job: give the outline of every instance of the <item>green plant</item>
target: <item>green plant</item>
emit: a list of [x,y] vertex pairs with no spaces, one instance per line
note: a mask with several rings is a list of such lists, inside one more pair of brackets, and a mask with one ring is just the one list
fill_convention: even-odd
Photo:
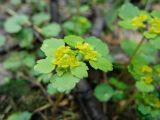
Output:
[[69,35],[62,39],[51,38],[51,39],[44,40],[41,50],[45,53],[46,57],[45,59],[38,60],[37,63],[34,68],[37,71],[44,74],[45,73],[49,73],[53,72],[53,76],[50,81],[49,85],[49,89],[51,89],[51,86],[57,90],[61,92],[65,92],[69,91],[75,87],[76,83],[77,83],[82,79],[88,76],[87,70],[89,69],[86,63],[88,63],[95,69],[99,69],[106,72],[112,70],[112,64],[109,58],[109,53],[108,48],[100,39],[93,37],[86,38],[84,39],[78,36],[73,35]]
[[129,62],[127,64],[128,70],[132,75],[135,79],[135,85],[137,89],[134,94],[135,94],[134,98],[136,101],[137,109],[143,119],[148,119],[146,120],[154,119],[158,119],[159,117],[158,113],[160,110],[159,105],[160,101],[159,96],[159,76],[159,65],[150,65],[156,63],[156,55],[159,49],[160,40],[159,39],[160,33],[159,29],[160,17],[158,11],[154,11],[150,12],[150,13],[144,10],[140,10],[139,8],[135,6],[130,3],[126,2],[120,9],[119,12],[119,16],[122,20],[119,23],[120,26],[126,29],[130,29],[139,32],[142,36],[142,40],[138,43],[137,43],[133,41],[126,40],[122,41],[121,46],[124,51],[130,56]]
[[67,35],[71,34],[82,35],[89,31],[90,27],[91,29],[91,24],[89,20],[85,17],[81,16],[75,16],[73,17],[69,20],[65,22],[64,23],[63,25],[64,31]]

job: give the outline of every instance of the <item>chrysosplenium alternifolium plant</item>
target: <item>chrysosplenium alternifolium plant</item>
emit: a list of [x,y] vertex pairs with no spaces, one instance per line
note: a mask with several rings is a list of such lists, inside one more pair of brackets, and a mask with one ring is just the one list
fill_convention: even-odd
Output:
[[136,48],[136,47],[140,49],[134,54],[134,59],[131,60],[129,65],[128,68],[129,72],[132,74],[136,81],[136,89],[137,87],[136,95],[135,99],[136,99],[137,108],[140,112],[143,117],[148,120],[155,119],[159,119],[160,105],[159,90],[160,92],[160,66],[158,65],[152,65],[157,62],[156,61],[156,57],[157,52],[160,48],[160,15],[159,11],[151,11],[153,12],[149,13],[146,11],[138,9],[139,8],[135,6],[130,3],[126,3],[120,8],[119,13],[119,15],[122,20],[119,23],[120,26],[126,29],[129,29],[134,30],[138,32],[142,35],[142,39],[143,38],[139,44],[139,48],[138,45],[134,42],[128,42],[126,41],[121,44],[123,49],[125,50],[128,55],[132,56]]
[[68,36],[67,36],[63,39],[59,39],[53,38],[45,40],[44,41],[42,45],[41,50],[45,53],[46,57],[45,59],[38,60],[37,63],[34,68],[37,71],[44,74],[51,73],[52,71],[53,75],[49,85],[56,89],[57,91],[61,92],[65,92],[69,91],[73,88],[75,87],[76,83],[77,83],[82,79],[88,76],[87,70],[89,69],[87,65],[88,62],[94,69],[98,69],[106,72],[112,70],[112,64],[110,60],[109,61],[108,49],[107,45],[103,43],[100,39],[93,37],[91,37],[84,39],[78,36],[70,35]]

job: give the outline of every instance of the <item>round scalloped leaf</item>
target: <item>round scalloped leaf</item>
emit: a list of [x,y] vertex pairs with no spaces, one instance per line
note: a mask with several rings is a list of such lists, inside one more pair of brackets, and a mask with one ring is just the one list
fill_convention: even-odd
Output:
[[136,86],[138,90],[138,91],[145,92],[150,92],[154,91],[154,86],[151,84],[146,84],[146,83],[142,81],[138,81],[137,83],[136,81]]
[[88,71],[87,73],[88,68],[85,63],[81,63],[80,66],[72,68],[71,71],[72,75],[73,75],[81,79],[87,77],[88,75]]
[[32,20],[34,24],[39,26],[40,25],[43,23],[46,23],[44,22],[49,21],[50,17],[50,15],[44,12],[43,12],[33,15]]
[[55,67],[55,65],[51,63],[53,59],[51,58],[45,58],[47,59],[42,59],[37,61],[37,63],[34,67],[34,70],[40,73],[50,73]]
[[27,112],[19,112],[11,114],[7,119],[8,120],[31,120],[32,113],[31,115],[31,113],[26,111]]
[[59,47],[65,45],[65,44],[62,39],[50,38],[52,39],[48,39],[44,40],[44,41],[42,45],[41,49],[45,54],[47,56],[52,56],[50,57],[54,56],[54,51]]
[[65,74],[61,76],[57,76],[53,77],[53,81],[52,79],[51,81],[56,89],[60,92],[64,92],[69,91],[75,87],[76,83],[77,83],[81,80],[79,78],[75,77],[72,75],[68,73]]
[[92,45],[95,49],[97,51],[103,56],[106,57],[109,52],[107,44],[106,44],[103,42],[101,42],[103,41],[95,37],[89,37],[85,39],[85,43],[86,42]]
[[109,99],[113,96],[114,92],[113,88],[107,84],[105,83],[101,83],[103,84],[99,84],[98,87],[97,85],[94,91],[94,94],[99,101],[103,102],[107,102],[109,100],[111,100]]
[[138,7],[137,7],[132,4],[128,2],[126,2],[126,3],[122,5],[122,6],[119,10],[119,17],[126,20],[129,19],[131,19],[139,14],[140,11],[139,11]]
[[5,31],[9,33],[16,33],[20,31],[21,30],[21,26],[13,21],[12,19],[7,19],[7,20],[4,25]]
[[75,47],[77,43],[81,43],[85,40],[84,39],[78,36],[74,35],[69,35],[65,37],[64,36],[64,40],[69,46],[74,47]]
[[50,24],[49,24],[43,27],[42,30],[42,34],[46,37],[53,37],[58,36],[59,32],[60,34],[61,29],[60,25],[56,23],[52,23]]
[[28,17],[25,15],[21,15],[23,14],[19,15],[16,15],[12,17],[8,18],[4,24],[4,26],[5,30],[9,33],[16,33],[18,32],[23,28],[20,26],[28,22]]
[[105,58],[101,58],[103,57],[99,58],[95,61],[89,61],[90,65],[95,69],[99,69],[105,72],[110,71],[113,69],[112,63],[110,62],[111,61]]

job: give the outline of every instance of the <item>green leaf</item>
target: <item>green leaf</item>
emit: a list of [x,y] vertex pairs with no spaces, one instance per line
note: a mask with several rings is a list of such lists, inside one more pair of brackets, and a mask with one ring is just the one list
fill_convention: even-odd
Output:
[[105,72],[110,71],[113,69],[112,66],[112,64],[108,59],[104,58],[99,58],[95,61],[89,61],[90,65],[95,69],[99,69]]
[[94,94],[97,99],[102,102],[107,102],[109,100],[111,100],[109,99],[113,96],[114,92],[113,88],[107,84],[105,83],[101,83],[103,84],[99,84],[98,87],[97,85],[94,91]]
[[5,30],[9,33],[15,33],[19,32],[22,28],[22,25],[28,22],[28,17],[26,15],[20,14],[22,15],[16,15],[9,18],[8,18],[4,24]]
[[68,21],[64,23],[63,26],[64,31],[66,35],[74,34],[74,30],[73,32],[74,27],[74,23],[72,21]]
[[65,37],[64,36],[64,40],[69,46],[74,47],[75,47],[77,43],[81,43],[85,40],[84,39],[78,36],[74,35],[69,35]]
[[64,43],[62,39],[50,38],[52,39],[48,39],[44,40],[44,41],[42,45],[41,49],[45,54],[47,56],[52,56],[50,57],[54,56],[54,52],[58,47],[63,46],[64,46],[65,43]]
[[47,87],[47,92],[50,94],[54,94],[58,93],[57,89],[55,88],[53,83],[50,83]]
[[155,10],[151,12],[151,14],[153,17],[157,17],[160,18],[160,11],[156,10]]
[[101,42],[103,41],[95,37],[89,37],[85,39],[85,43],[86,42],[92,45],[95,49],[97,51],[104,57],[106,57],[109,52],[107,44],[106,44],[103,42]]
[[54,63],[53,65],[52,62],[53,58],[45,58],[47,59],[42,59],[37,61],[37,63],[34,67],[34,70],[40,73],[50,73],[55,67]]
[[6,40],[6,38],[2,35],[0,35],[0,47],[4,45]]
[[42,12],[34,15],[33,15],[32,19],[33,23],[34,24],[39,26],[40,25],[48,21],[49,21],[50,17],[49,14]]
[[150,92],[154,91],[154,86],[150,84],[147,84],[142,81],[137,81],[136,84],[137,89],[141,92],[147,92],[145,93]]
[[123,90],[127,89],[127,84],[123,83],[125,82],[119,81],[119,80],[115,78],[111,78],[109,81],[112,85],[121,90]]
[[125,99],[126,95],[124,92],[125,91],[115,91],[112,97],[113,100],[118,101]]
[[30,54],[24,51],[20,51],[22,52],[12,52],[7,59],[3,62],[3,66],[7,69],[9,69],[13,71],[15,71],[21,67],[22,66],[23,66],[27,67],[32,68],[35,63],[35,58]]
[[31,120],[31,118],[32,114],[29,112],[16,112],[18,113],[14,113],[10,115],[7,119],[8,120]]
[[64,92],[69,91],[75,87],[76,83],[77,83],[81,80],[79,78],[75,77],[69,73],[67,73],[61,76],[55,76],[51,81],[56,89],[60,92]]
[[130,29],[135,30],[136,28],[131,24],[131,20],[124,20],[119,22],[118,21],[118,25],[126,29]]
[[141,78],[143,74],[142,75],[141,69],[144,65],[148,65],[144,62],[142,61],[135,59],[137,60],[132,61],[132,62],[128,67],[128,71],[131,73],[135,80],[140,80],[140,78]]
[[[157,53],[157,49],[153,48],[155,47],[149,43],[143,43],[140,48],[136,54],[136,55],[132,61],[137,60],[141,61],[143,63],[148,63],[155,62],[156,58],[157,57],[155,57]],[[127,53],[127,55],[132,56],[133,53],[138,45],[139,44],[132,40],[123,40],[120,45],[121,45],[122,49],[126,52],[124,53]]]
[[11,19],[7,19],[7,20],[4,25],[5,29],[6,32],[11,33],[16,33],[20,31],[21,30],[21,26],[15,22]]
[[26,54],[22,61],[23,61],[23,62],[27,67],[32,68],[33,68],[33,67],[35,64],[35,56],[30,54]]
[[[53,74],[52,73],[46,74],[41,74],[37,72],[34,74],[38,74],[39,75],[37,80],[40,82],[47,84],[49,83],[51,78],[52,78]],[[35,72],[34,70],[33,72]]]
[[158,37],[153,38],[149,41],[156,49],[160,49],[160,36],[156,36]]
[[59,32],[60,34],[61,29],[60,25],[56,23],[52,23],[50,24],[49,24],[43,27],[42,30],[42,34],[46,37],[53,37],[58,36]]
[[90,22],[86,17],[80,16],[72,16],[74,17],[64,23],[63,25],[64,31],[67,35],[73,34],[78,35],[82,35],[86,33],[91,27],[91,23]]
[[120,45],[121,45],[122,49],[130,56],[132,55],[138,44],[132,40],[123,40]]
[[85,63],[81,63],[80,66],[72,68],[71,71],[72,75],[73,75],[81,79],[87,77],[88,75],[88,71],[87,73],[88,68]]
[[141,104],[139,105],[138,106],[138,110],[144,115],[150,114],[151,110],[151,107],[150,106],[146,106]]
[[119,10],[119,17],[125,20],[128,20],[133,18],[138,15],[140,11],[139,11],[138,7],[137,7],[132,4],[128,2],[125,2],[125,4],[123,4],[121,8]]
[[109,28],[110,29],[113,31],[116,26],[116,25],[113,23],[117,20],[119,7],[115,1],[115,4],[113,4],[112,8],[108,9],[105,15],[105,21],[107,25]]
[[154,38],[158,35],[150,33],[147,31],[146,30],[143,34],[146,38],[151,39],[149,38]]
[[26,48],[31,47],[32,46],[33,36],[33,32],[31,28],[26,28],[22,29],[17,35],[17,38],[20,42],[20,46]]

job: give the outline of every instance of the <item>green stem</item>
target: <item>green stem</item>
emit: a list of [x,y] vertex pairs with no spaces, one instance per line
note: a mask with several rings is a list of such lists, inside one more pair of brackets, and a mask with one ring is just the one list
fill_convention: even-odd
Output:
[[122,71],[118,77],[119,78],[121,78],[124,74],[128,66],[132,61],[136,55],[138,51],[141,47],[144,41],[145,41],[145,37],[143,35],[143,37],[135,49],[132,55],[127,63],[124,67],[124,70]]
[[126,67],[128,67],[128,66],[132,61],[136,55],[138,51],[141,47],[144,41],[145,41],[145,37],[143,37],[134,51],[127,64]]

